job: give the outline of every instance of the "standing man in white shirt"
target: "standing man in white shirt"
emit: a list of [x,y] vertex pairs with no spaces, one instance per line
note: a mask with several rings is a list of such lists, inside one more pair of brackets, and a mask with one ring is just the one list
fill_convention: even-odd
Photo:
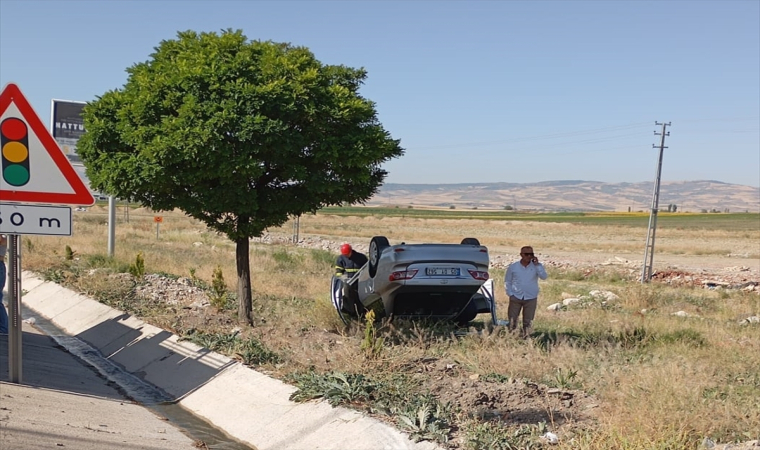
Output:
[[522,310],[522,336],[527,339],[532,331],[532,323],[535,316],[539,291],[538,279],[547,280],[547,273],[544,267],[538,260],[531,246],[523,246],[520,251],[521,259],[508,266],[505,277],[505,285],[506,293],[509,298],[508,312],[509,328],[512,331],[516,330],[518,319]]

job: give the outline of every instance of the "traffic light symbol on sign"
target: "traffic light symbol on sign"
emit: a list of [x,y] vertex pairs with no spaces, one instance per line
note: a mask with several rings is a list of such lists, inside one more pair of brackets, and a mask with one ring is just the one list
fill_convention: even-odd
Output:
[[2,156],[2,178],[8,185],[19,187],[27,184],[30,179],[29,148],[28,139],[28,129],[26,124],[23,120],[13,117],[4,119],[0,125],[0,145]]

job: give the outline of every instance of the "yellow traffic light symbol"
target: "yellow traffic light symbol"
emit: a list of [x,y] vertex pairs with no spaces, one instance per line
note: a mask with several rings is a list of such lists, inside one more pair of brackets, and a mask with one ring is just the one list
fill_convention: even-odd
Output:
[[26,123],[19,118],[11,117],[4,119],[0,125],[0,145],[2,156],[2,177],[5,182],[12,186],[22,186],[28,183],[30,179],[30,172],[28,138],[28,131]]

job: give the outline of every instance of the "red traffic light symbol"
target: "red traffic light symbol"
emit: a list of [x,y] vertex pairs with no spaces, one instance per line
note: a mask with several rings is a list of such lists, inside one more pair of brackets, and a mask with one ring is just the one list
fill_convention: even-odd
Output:
[[22,186],[28,183],[30,179],[29,148],[28,147],[28,130],[26,124],[18,118],[14,117],[4,119],[0,125],[0,147],[2,155],[2,177],[5,182],[12,186]]
[[27,128],[25,123],[21,120],[17,118],[14,117],[4,120],[0,128],[2,135],[8,139],[15,140],[19,140],[25,138],[27,134]]

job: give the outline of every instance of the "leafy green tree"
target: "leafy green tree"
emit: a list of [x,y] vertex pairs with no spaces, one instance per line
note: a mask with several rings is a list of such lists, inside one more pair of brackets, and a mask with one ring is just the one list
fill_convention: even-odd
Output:
[[179,209],[236,242],[238,311],[240,320],[253,325],[249,257],[249,238],[260,236],[267,228],[282,225],[288,218],[332,205],[362,203],[375,194],[387,175],[380,164],[404,153],[399,141],[393,139],[378,120],[374,103],[358,94],[367,74],[365,70],[321,63],[307,48],[268,41],[250,41],[239,31],[228,30],[218,33],[179,32],[176,39],[161,42],[147,61],[127,68],[128,80],[122,88],[109,91],[84,107],[85,134],[78,143],[78,152],[84,163],[92,188],[161,211]]

